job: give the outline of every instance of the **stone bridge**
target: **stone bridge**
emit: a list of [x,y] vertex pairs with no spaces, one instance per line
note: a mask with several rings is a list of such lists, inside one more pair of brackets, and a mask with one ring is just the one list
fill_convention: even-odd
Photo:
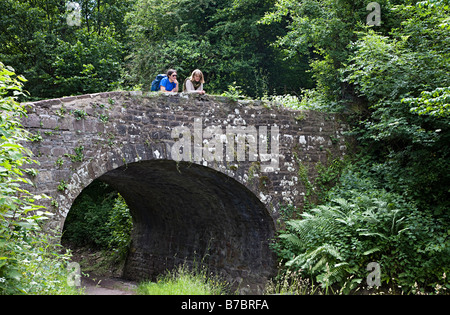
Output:
[[61,232],[74,199],[93,181],[98,179],[112,186],[125,198],[133,218],[132,242],[124,270],[124,277],[136,280],[154,278],[176,264],[204,260],[211,270],[220,273],[239,287],[241,293],[258,293],[276,270],[276,258],[269,245],[276,232],[279,222],[281,205],[303,203],[305,188],[298,175],[299,162],[314,174],[314,164],[320,161],[325,164],[329,155],[340,156],[345,155],[345,142],[342,135],[345,126],[332,115],[308,111],[295,111],[260,101],[235,100],[225,97],[176,94],[129,92],[108,92],[26,103],[28,117],[23,120],[23,126],[32,133],[34,141],[27,144],[41,165],[35,166],[38,172],[32,179],[34,187],[26,187],[33,193],[44,193],[53,198],[42,202],[56,215],[47,228]]

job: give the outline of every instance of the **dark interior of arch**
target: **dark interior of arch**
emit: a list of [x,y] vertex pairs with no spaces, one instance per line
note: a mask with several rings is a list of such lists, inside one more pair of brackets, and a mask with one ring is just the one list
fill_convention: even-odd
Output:
[[262,287],[266,279],[274,274],[276,259],[269,247],[270,240],[273,238],[275,229],[273,220],[265,207],[253,193],[240,183],[224,174],[209,168],[190,163],[165,160],[154,160],[128,164],[106,173],[99,178],[117,190],[126,200],[133,218],[132,242],[124,269],[124,277],[135,280],[153,279],[180,264],[205,263],[211,271],[222,275],[236,287],[254,293]]

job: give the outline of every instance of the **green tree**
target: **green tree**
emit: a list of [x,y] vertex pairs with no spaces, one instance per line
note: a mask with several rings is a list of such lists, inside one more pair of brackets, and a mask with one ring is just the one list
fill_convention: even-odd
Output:
[[[312,75],[316,88],[312,91],[308,91],[304,97],[308,96],[321,107],[331,108],[335,110],[341,108],[337,106],[347,100],[354,101],[351,86],[341,81],[340,69],[345,65],[351,53],[348,47],[357,37],[356,31],[364,31],[368,12],[366,9],[367,1],[333,0],[280,0],[275,2],[274,9],[266,13],[261,22],[265,24],[277,23],[288,17],[288,32],[273,44],[281,49],[291,58],[296,58],[300,55],[309,58]],[[377,1],[381,6],[383,14],[382,25],[379,29],[380,32],[387,32],[393,26],[398,24],[398,19],[391,11],[392,5],[400,1],[392,1],[383,0]]]
[[400,27],[393,30],[388,37],[370,31],[353,44],[354,51],[349,64],[343,72],[346,81],[352,84],[359,96],[367,105],[367,116],[361,122],[358,133],[359,139],[375,161],[374,170],[389,188],[403,193],[420,201],[422,208],[434,208],[439,214],[449,207],[449,198],[448,183],[450,179],[448,172],[441,171],[449,168],[450,117],[447,113],[450,65],[449,42],[450,30],[447,24],[449,9],[448,5],[437,5],[433,6],[422,4],[414,6],[400,6],[396,8],[406,17]]
[[118,258],[125,259],[128,251],[132,226],[132,222],[130,212],[127,205],[121,195],[119,194],[108,185],[100,181],[96,180],[91,183],[77,198],[71,208],[65,222],[63,236],[62,240],[63,244],[69,247],[89,247],[97,249],[114,250],[117,254]]
[[201,0],[203,1],[181,0],[169,2],[150,0],[138,0],[133,11],[128,14],[127,18],[130,22],[130,33],[133,38],[134,48],[130,60],[131,81],[149,86],[157,73],[163,73],[169,68],[176,68],[183,81],[194,69],[199,68],[204,72],[207,82],[208,92],[222,93],[234,82],[243,88],[245,94],[252,96],[260,96],[266,93],[299,91],[301,87],[308,87],[310,83],[309,76],[304,72],[307,68],[306,62],[302,63],[284,61],[284,53],[269,45],[285,31],[281,22],[268,26],[257,22],[272,5],[273,1]]
[[3,14],[0,23],[0,60],[12,66],[29,79],[24,88],[29,91],[33,98],[50,98],[68,95],[104,91],[116,88],[120,79],[125,53],[127,46],[126,25],[123,18],[132,2],[123,0],[99,0],[95,1],[79,0],[81,11],[80,26],[74,25],[70,26],[67,22],[68,12],[65,0],[24,0],[1,0],[0,4]]
[[373,159],[373,170],[391,190],[401,191],[411,197],[420,199],[424,208],[430,205],[443,211],[447,206],[449,192],[444,183],[449,182],[448,173],[440,170],[448,168],[448,137],[449,38],[448,1],[380,1],[382,15],[380,27],[365,25],[367,14],[365,2],[316,0],[288,1],[276,1],[274,10],[265,15],[261,22],[268,24],[281,21],[285,17],[290,17],[289,32],[275,43],[291,56],[307,55],[311,57],[311,67],[316,86],[314,90],[305,92],[303,102],[322,109],[355,114],[351,121],[356,125],[355,133],[362,146]]
[[121,74],[121,62],[123,51],[123,45],[107,30],[103,30],[103,34],[92,33],[88,33],[86,28],[76,31],[77,42],[69,42],[57,39],[57,45],[51,55],[52,55],[54,62],[50,65],[55,69],[52,77],[49,79],[53,85],[52,93],[59,95],[83,94],[109,90],[118,86]]
[[[312,56],[311,66],[316,85],[315,89],[304,94],[314,104],[318,104],[322,110],[345,112],[353,128],[352,133],[358,141],[360,153],[350,169],[360,174],[360,178],[355,179],[344,174],[339,185],[329,194],[326,204],[305,213],[300,221],[288,221],[288,231],[275,247],[281,256],[292,267],[301,269],[326,286],[334,282],[343,285],[352,274],[352,280],[361,279],[368,260],[381,262],[387,269],[388,279],[414,293],[416,284],[426,289],[450,288],[446,279],[450,246],[449,181],[450,155],[449,78],[449,14],[450,6],[447,0],[379,2],[382,8],[382,27],[365,26],[365,2],[350,3],[346,1],[277,1],[274,11],[264,16],[263,23],[271,23],[285,16],[291,17],[290,31],[276,43],[291,55],[308,54]],[[390,234],[388,229],[401,220],[401,228]]]

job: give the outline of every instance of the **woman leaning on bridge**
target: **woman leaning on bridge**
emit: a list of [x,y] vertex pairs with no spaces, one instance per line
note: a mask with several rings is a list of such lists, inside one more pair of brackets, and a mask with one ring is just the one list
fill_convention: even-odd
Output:
[[179,88],[177,78],[177,74],[176,70],[172,69],[168,69],[167,76],[161,80],[160,85],[160,91],[163,92],[173,92],[177,93]]
[[183,92],[205,94],[205,91],[203,90],[204,78],[203,73],[198,69],[197,69],[192,72],[191,76],[184,81],[183,88]]

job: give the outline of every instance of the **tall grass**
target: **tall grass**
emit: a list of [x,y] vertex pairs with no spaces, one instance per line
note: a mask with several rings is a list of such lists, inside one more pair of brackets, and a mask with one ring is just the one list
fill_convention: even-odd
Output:
[[144,295],[221,295],[229,293],[229,284],[218,277],[209,272],[203,268],[193,268],[192,270],[185,265],[181,265],[173,271],[169,271],[156,282],[144,282],[139,285],[137,289],[137,294]]

